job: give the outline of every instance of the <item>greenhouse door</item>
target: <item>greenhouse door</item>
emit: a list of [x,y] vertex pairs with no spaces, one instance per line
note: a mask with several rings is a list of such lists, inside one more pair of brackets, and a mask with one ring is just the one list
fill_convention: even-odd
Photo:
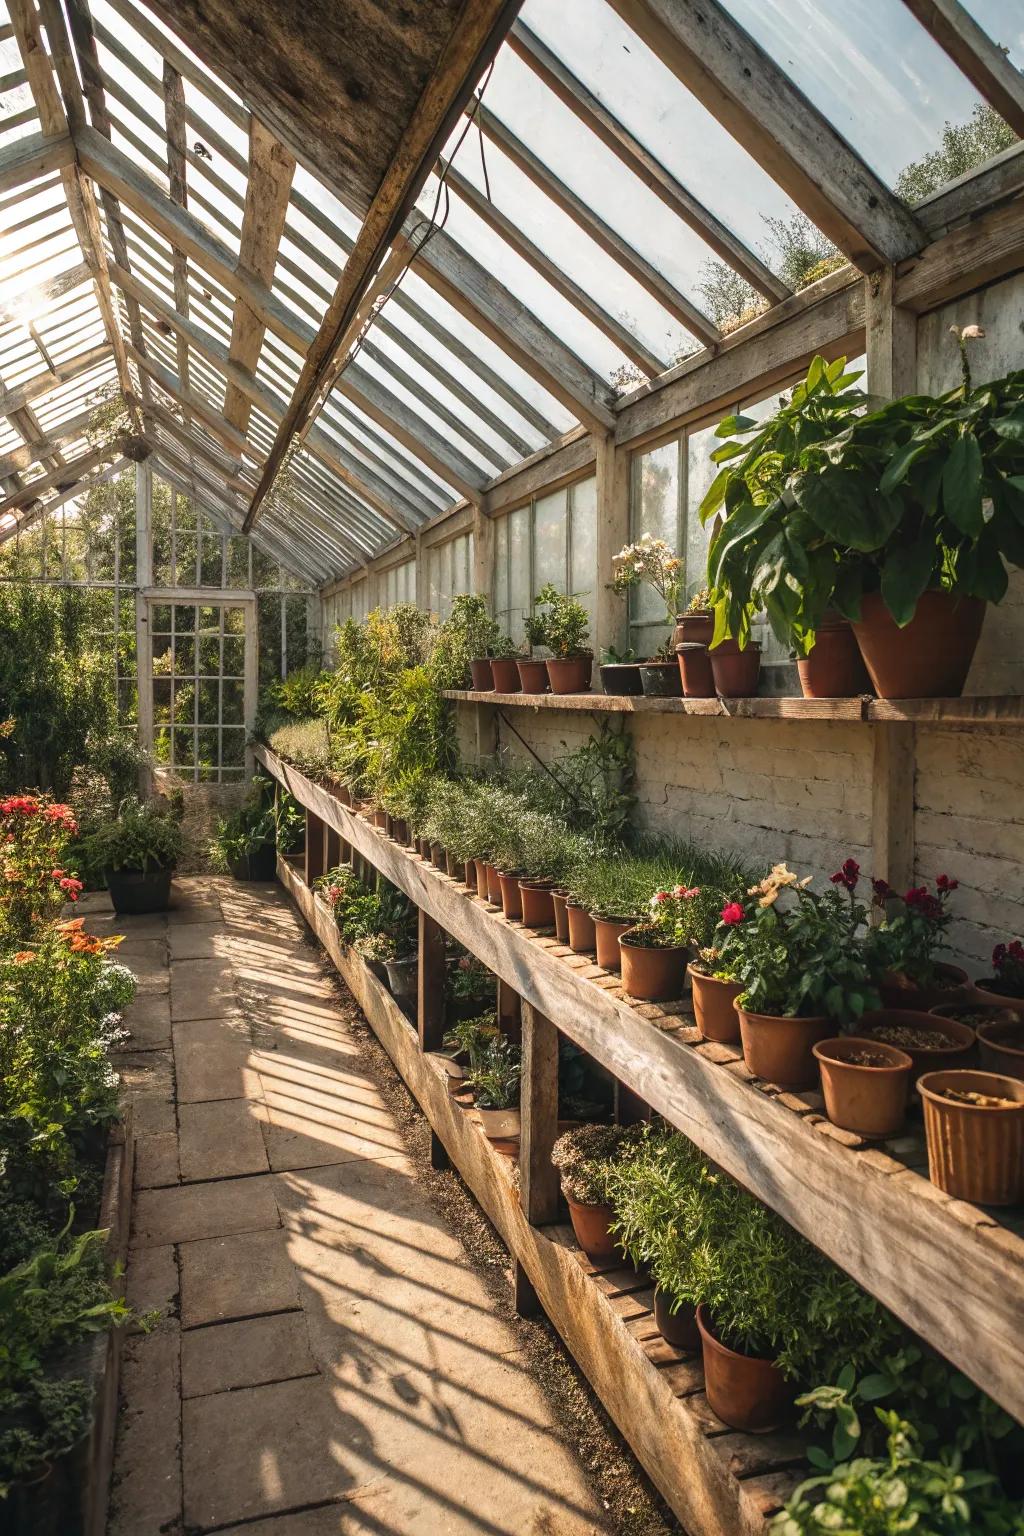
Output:
[[255,717],[258,673],[256,596],[252,592],[173,588],[145,590],[144,633],[140,635],[140,681],[149,673],[149,685],[139,689],[140,740],[151,754],[155,769],[197,783],[227,784],[243,782],[252,776],[255,764],[248,742]]

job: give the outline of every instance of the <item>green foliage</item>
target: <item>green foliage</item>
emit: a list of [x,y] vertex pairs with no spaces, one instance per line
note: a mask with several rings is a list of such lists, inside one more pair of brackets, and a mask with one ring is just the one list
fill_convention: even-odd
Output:
[[290,671],[285,679],[277,679],[267,689],[269,700],[276,709],[290,720],[297,721],[307,719],[317,712],[320,693],[325,683],[325,675],[322,669],[314,665],[309,665]]
[[401,892],[382,879],[377,887],[370,887],[361,881],[350,866],[343,865],[324,874],[317,882],[317,887],[332,909],[342,939],[353,946],[373,935],[388,934],[395,940],[395,957],[409,953],[415,949],[415,910]]
[[642,1133],[640,1126],[628,1127],[611,1124],[585,1124],[566,1131],[555,1141],[552,1151],[552,1163],[559,1171],[562,1190],[567,1197],[580,1204],[603,1204],[611,1202],[615,1171],[621,1162],[635,1148]]
[[968,121],[961,123],[945,122],[940,146],[906,167],[897,178],[894,189],[898,196],[912,204],[925,199],[944,184],[961,176],[991,157],[1013,146],[1018,141],[1014,132],[989,103],[977,102]]
[[499,1034],[483,1042],[476,1064],[472,1064],[466,1079],[467,1085],[474,1090],[476,1104],[483,1109],[507,1110],[518,1107],[521,1075],[521,1054],[519,1046]]
[[310,776],[317,777],[327,774],[331,765],[331,754],[327,726],[322,719],[311,719],[280,726],[271,733],[268,744],[277,755]]
[[500,1036],[496,1013],[493,1009],[483,1012],[474,1018],[457,1021],[446,1030],[442,1042],[446,1050],[465,1057],[471,1072],[477,1071],[483,1064],[490,1048]]
[[531,643],[543,643],[557,658],[571,658],[585,653],[589,634],[589,619],[585,608],[576,598],[559,592],[552,583],[546,583],[536,595],[535,602],[548,610],[542,615],[543,639]]
[[574,871],[569,881],[569,892],[573,901],[597,916],[622,918],[637,922],[648,918],[652,898],[659,890],[706,885],[715,888],[731,889],[749,877],[734,858],[708,851],[690,843],[646,838],[638,840],[632,849],[597,854]]
[[472,594],[460,594],[453,598],[449,615],[440,625],[430,670],[439,689],[463,689],[470,685],[470,661],[502,653],[498,649],[503,639],[500,627],[489,614],[486,597]]
[[184,849],[184,836],[179,818],[167,804],[161,801],[141,802],[135,798],[122,802],[116,817],[102,824],[87,840],[89,856],[101,867],[115,870],[128,869],[147,871],[174,868]]
[[218,819],[214,835],[207,846],[213,868],[222,871],[227,870],[231,862],[249,858],[268,846],[276,846],[286,853],[295,844],[304,827],[304,816],[297,804],[289,795],[282,794],[277,808],[274,803],[274,780],[258,775],[252,782],[244,803],[228,817]]
[[610,719],[604,719],[582,747],[555,760],[553,768],[561,792],[555,809],[575,826],[587,828],[586,836],[593,845],[616,846],[626,839],[636,808],[634,739],[623,720],[617,728]]

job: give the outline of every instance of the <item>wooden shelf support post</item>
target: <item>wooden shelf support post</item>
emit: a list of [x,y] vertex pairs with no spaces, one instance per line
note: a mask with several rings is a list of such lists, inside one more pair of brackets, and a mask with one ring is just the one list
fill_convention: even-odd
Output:
[[872,878],[884,879],[901,892],[913,884],[915,868],[914,824],[915,762],[915,726],[908,722],[875,722],[870,727],[873,740],[872,815]]
[[307,808],[306,813],[305,858],[305,875],[306,883],[312,886],[315,880],[324,873],[327,867],[325,863],[326,828],[322,820]]
[[522,1207],[529,1223],[537,1226],[553,1222],[557,1217],[559,1185],[557,1171],[551,1163],[551,1152],[557,1135],[558,1097],[559,1034],[553,1023],[529,1002],[522,1003],[522,1047],[520,1183]]
[[417,1015],[420,1046],[423,1051],[436,1051],[441,1048],[444,1024],[445,958],[445,930],[420,907],[418,914],[418,976]]

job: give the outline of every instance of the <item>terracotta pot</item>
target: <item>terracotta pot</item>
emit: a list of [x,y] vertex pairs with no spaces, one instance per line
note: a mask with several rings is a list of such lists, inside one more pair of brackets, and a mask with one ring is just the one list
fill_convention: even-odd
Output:
[[445,872],[447,871],[447,858],[446,851],[440,843],[434,842],[430,842],[430,853],[431,861],[434,867]]
[[940,962],[934,965],[936,980],[935,985],[919,987],[912,984],[902,985],[900,978],[891,975],[880,978],[878,989],[885,1009],[928,1011],[933,1008],[978,1000],[980,995],[962,968]]
[[973,983],[972,996],[985,1005],[1019,1010],[1024,1016],[1024,998],[1009,992],[999,991],[996,977],[984,977]]
[[639,665],[640,673],[644,695],[652,697],[682,697],[682,681],[677,662],[649,661]]
[[486,884],[488,902],[495,907],[502,907],[501,885],[498,873],[494,865],[488,862]]
[[673,643],[677,646],[689,643],[696,643],[710,646],[714,631],[714,614],[709,609],[693,613],[676,615],[676,625],[673,635]]
[[815,643],[808,656],[797,659],[797,668],[803,696],[807,698],[829,698],[854,697],[871,691],[870,681],[851,625],[845,619],[829,623],[823,622],[816,633]]
[[926,697],[958,697],[962,692],[981,633],[986,608],[983,599],[956,596],[942,591],[930,590],[922,594],[911,622],[900,629],[886,607],[880,593],[868,593],[862,599],[860,620],[853,622],[853,629],[875,692],[883,699]]
[[594,917],[595,943],[597,964],[609,971],[619,971],[621,962],[618,942],[619,936],[633,926],[633,920],[614,918]]
[[667,1298],[661,1290],[655,1287],[653,1312],[656,1327],[666,1342],[678,1349],[693,1353],[697,1352],[702,1345],[696,1321],[696,1311],[691,1303],[683,1303],[676,1312],[672,1312]]
[[487,872],[488,867],[486,860],[476,859],[474,861],[476,873],[476,889],[478,894],[484,901],[488,901],[488,895]]
[[549,686],[546,661],[539,659],[526,658],[518,659],[516,663],[520,679],[521,691],[527,693],[543,693],[549,691]]
[[552,891],[552,899],[556,937],[561,944],[567,945],[569,941],[569,927],[567,909],[567,897],[564,892]]
[[864,1014],[857,1027],[864,1038],[875,1039],[878,1029],[907,1028],[942,1032],[949,1040],[948,1046],[923,1047],[883,1038],[882,1043],[893,1044],[910,1056],[912,1064],[912,1083],[916,1083],[922,1074],[940,1069],[965,1067],[971,1064],[976,1041],[974,1029],[954,1019],[919,1010],[897,1009],[883,1009]]
[[715,685],[709,652],[706,645],[689,642],[676,646],[683,696],[689,698],[711,698],[716,696]]
[[386,811],[378,808],[373,811],[372,820],[373,826],[379,829],[387,830],[388,815]]
[[494,688],[496,692],[513,693],[521,691],[521,682],[516,658],[491,658],[491,666]]
[[[873,1040],[846,1036],[824,1040],[814,1046],[813,1053],[819,1065],[827,1116],[833,1124],[870,1140],[897,1134],[904,1123],[912,1068],[912,1058],[904,1051]],[[879,1065],[857,1063],[856,1056],[865,1052],[884,1059]]]
[[519,885],[522,919],[524,926],[534,929],[550,928],[554,926],[555,918],[550,883],[520,880]]
[[734,1005],[735,999],[742,990],[742,984],[714,979],[695,970],[691,964],[686,970],[691,982],[695,1021],[703,1039],[725,1044],[739,1043],[741,1037],[739,1015]]
[[449,876],[461,882],[465,882],[466,873],[464,864],[460,862],[450,852],[446,851],[446,869]]
[[[950,1196],[976,1204],[1000,1206],[1017,1205],[1024,1197],[1024,1081],[988,1072],[946,1070],[925,1074],[917,1086],[923,1102],[930,1180]],[[943,1088],[979,1093],[1012,1101],[1004,1105],[991,1107],[953,1101],[942,1096]]]
[[562,658],[550,658],[546,663],[549,685],[552,692],[558,694],[569,694],[589,692],[591,688],[593,661],[593,652],[582,652],[575,656]]
[[661,1001],[679,998],[683,992],[687,946],[651,947],[629,942],[629,930],[619,938],[620,964],[624,991],[633,998],[645,1001]]
[[432,858],[431,851],[431,845],[428,839],[421,837],[417,837],[415,841],[417,851],[420,857],[429,862]]
[[477,885],[476,861],[472,859],[468,859],[463,867],[463,872],[462,879],[468,891],[476,893]]
[[568,928],[568,944],[575,953],[592,953],[596,946],[596,936],[594,920],[582,907],[567,900],[566,909]]
[[518,1139],[521,1133],[521,1118],[519,1109],[487,1109],[476,1106],[476,1114],[486,1137],[493,1141],[505,1141]]
[[599,668],[604,693],[609,696],[638,696],[642,694],[643,689],[639,663],[605,663]]
[[410,838],[407,820],[397,817],[393,818],[392,831],[392,835],[395,840],[404,846],[408,846]]
[[716,694],[726,698],[750,697],[756,694],[760,671],[761,651],[759,642],[750,642],[742,652],[736,641],[727,639],[723,641],[709,653]]
[[487,658],[470,659],[470,667],[472,682],[472,690],[477,691],[493,691],[495,687],[491,660]]
[[791,1399],[791,1391],[781,1370],[772,1360],[743,1354],[727,1347],[717,1336],[707,1308],[702,1304],[696,1310],[696,1319],[703,1347],[705,1386],[708,1403],[720,1419],[734,1429],[756,1433],[765,1433],[775,1429],[785,1420]]
[[810,1086],[817,1081],[817,1067],[813,1051],[814,1045],[830,1036],[834,1028],[832,1021],[825,1017],[783,1017],[752,1014],[738,1007],[744,1060],[749,1070],[757,1077],[786,1088],[801,1088]]
[[456,1059],[444,1053],[436,1053],[435,1058],[445,1076],[449,1095],[454,1096],[462,1092],[464,1085],[465,1069]]
[[976,1027],[981,1069],[987,1071],[1024,1081],[1024,1020],[1016,1015],[1011,1015],[1005,1010],[993,1010],[993,1017],[987,1022]]
[[609,1204],[581,1204],[566,1196],[574,1232],[579,1245],[592,1260],[622,1257],[622,1251],[610,1233],[609,1227],[614,1217],[613,1207]]
[[337,798],[342,805],[348,807],[352,806],[352,795],[349,786],[339,781],[336,781],[335,792]]
[[501,904],[504,915],[507,919],[522,919],[522,906],[519,888],[519,877],[517,873],[510,873],[497,871],[501,896]]

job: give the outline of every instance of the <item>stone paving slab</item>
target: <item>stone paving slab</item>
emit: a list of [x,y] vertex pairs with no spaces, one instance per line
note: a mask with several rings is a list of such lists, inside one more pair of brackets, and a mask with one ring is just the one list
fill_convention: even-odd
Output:
[[191,1240],[279,1226],[279,1217],[270,1174],[248,1178],[186,1185],[175,1188],[139,1191],[136,1197],[132,1241],[135,1247],[147,1247],[171,1243],[187,1243]]
[[185,1242],[180,1245],[181,1295],[180,1303],[183,1326],[187,1327],[297,1308],[300,1304],[298,1275],[289,1255],[287,1234],[278,1227]]
[[114,1066],[121,1080],[121,1095],[124,1100],[130,1098],[133,1106],[133,1125],[136,1135],[170,1133],[176,1130],[173,1057],[170,1050],[152,1049],[143,1051],[118,1051],[114,1057]]
[[169,950],[172,963],[185,960],[210,959],[225,959],[229,956],[231,940],[221,919],[172,924],[169,934]]
[[157,1308],[169,1317],[177,1316],[179,1280],[175,1245],[169,1244],[147,1249],[137,1248],[129,1256],[126,1274],[126,1296],[131,1307],[142,1314]]
[[255,1116],[259,1107],[246,1098],[218,1102],[179,1102],[180,1169],[184,1181],[224,1178],[269,1171],[269,1164],[259,1123]]
[[135,1187],[141,1189],[161,1187],[178,1183],[180,1178],[178,1147],[178,1135],[174,1132],[165,1132],[152,1135],[143,1135],[136,1138]]
[[314,1375],[318,1372],[309,1347],[305,1319],[301,1312],[287,1312],[185,1331],[182,1340],[182,1394],[185,1399]]
[[237,1012],[237,1002],[234,976],[228,960],[219,959],[180,961],[172,965],[170,973],[172,1020],[176,1022],[220,1017]]
[[130,1032],[131,1038],[129,1044],[131,1051],[141,1051],[171,1048],[171,1036],[169,989],[161,993],[151,992],[138,996],[125,1012],[123,1018],[124,1025]]
[[241,1098],[250,1090],[254,1099],[262,1095],[258,1077],[250,1065],[251,1039],[247,1020],[239,1013],[221,1018],[175,1022],[172,1027],[178,1104],[208,1100]]
[[180,1530],[182,1495],[180,1451],[180,1405],[179,1330],[176,1322],[168,1321],[149,1334],[133,1337],[125,1342],[120,1389],[123,1408],[119,1418],[115,1473],[113,1478],[107,1536],[140,1536]]

